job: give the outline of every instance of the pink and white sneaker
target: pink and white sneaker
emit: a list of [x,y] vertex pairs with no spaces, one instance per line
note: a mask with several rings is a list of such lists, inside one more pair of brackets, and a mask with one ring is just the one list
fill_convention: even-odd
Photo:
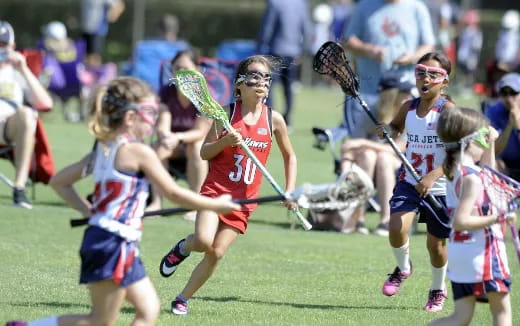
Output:
[[392,296],[396,294],[400,289],[401,283],[411,275],[413,271],[413,267],[410,261],[410,271],[409,273],[401,272],[400,268],[396,266],[393,272],[394,273],[388,274],[389,276],[387,280],[384,284],[382,290],[383,294],[387,296]]
[[442,290],[431,290],[429,291],[428,300],[424,308],[425,311],[434,312],[438,312],[442,311],[444,303],[447,297],[447,293],[446,289]]
[[177,297],[171,302],[171,310],[173,314],[178,315],[187,315],[188,311],[188,303],[184,301]]

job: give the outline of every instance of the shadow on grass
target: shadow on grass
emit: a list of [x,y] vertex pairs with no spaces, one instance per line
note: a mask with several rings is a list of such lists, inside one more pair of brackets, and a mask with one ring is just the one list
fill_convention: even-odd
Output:
[[287,306],[296,308],[309,309],[318,309],[322,310],[331,309],[359,309],[382,310],[416,310],[416,307],[406,307],[386,306],[352,305],[343,305],[311,304],[299,303],[287,302],[269,301],[255,300],[245,299],[238,297],[198,297],[196,296],[193,298],[204,301],[225,302],[240,302],[249,303],[270,305],[277,306]]
[[[9,305],[19,307],[49,307],[63,309],[73,308],[78,309],[83,308],[81,309],[86,309],[90,311],[92,305],[88,304],[77,303],[61,302],[54,301],[52,302],[34,302],[12,303],[8,303]],[[131,313],[131,314],[135,313],[135,309],[131,307],[122,307],[120,311],[123,313]],[[64,311],[63,314],[76,313],[73,311]]]

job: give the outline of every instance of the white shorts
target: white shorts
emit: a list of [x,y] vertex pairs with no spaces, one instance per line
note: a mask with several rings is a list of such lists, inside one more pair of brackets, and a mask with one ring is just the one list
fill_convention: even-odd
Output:
[[16,109],[15,105],[10,102],[0,99],[0,144],[7,144],[8,142],[5,136],[6,131],[6,127],[7,121],[10,117],[16,113]]

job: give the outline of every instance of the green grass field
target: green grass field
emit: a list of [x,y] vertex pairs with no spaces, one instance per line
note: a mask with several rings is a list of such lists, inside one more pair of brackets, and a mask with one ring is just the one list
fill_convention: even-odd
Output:
[[[387,240],[379,237],[321,232],[305,232],[300,228],[291,232],[289,227],[291,220],[279,205],[267,205],[259,208],[252,218],[247,234],[239,238],[223,261],[217,272],[190,302],[190,314],[186,317],[175,317],[169,311],[170,301],[181,290],[201,255],[193,254],[170,279],[162,279],[158,272],[159,261],[173,243],[193,230],[193,224],[176,217],[150,219],[145,222],[145,232],[141,247],[143,260],[163,304],[158,325],[424,325],[435,317],[447,315],[453,310],[453,301],[449,299],[443,313],[435,314],[423,312],[431,275],[423,229],[411,238],[411,255],[415,268],[413,276],[407,281],[398,295],[390,298],[381,295],[381,285],[395,265]],[[84,229],[69,229],[68,218],[80,216],[69,208],[47,187],[38,184],[34,210],[29,211],[11,207],[11,191],[1,183],[0,188],[0,274],[0,324],[10,319],[32,320],[50,315],[89,312],[89,301],[87,289],[78,285],[79,258],[77,253]],[[329,153],[312,148],[313,138],[310,131],[311,126],[333,126],[340,120],[342,97],[337,89],[303,89],[297,94],[295,114],[295,131],[290,135],[299,160],[299,184],[305,182],[320,183],[333,181],[332,160]],[[44,117],[58,168],[64,167],[89,151],[92,141],[84,125],[64,123],[57,110]],[[282,162],[278,151],[274,149],[268,168],[279,182],[283,183]],[[472,325],[491,325],[487,305],[478,305]],[[509,254],[514,284],[519,280],[519,265],[509,242]],[[124,305],[117,325],[129,325],[133,315],[132,307]],[[13,175],[13,168],[2,159],[0,170],[9,176]],[[78,185],[83,194],[90,193],[91,183],[87,180]],[[520,310],[513,308],[514,324],[520,324]],[[377,224],[377,217],[373,214],[367,218],[371,229]],[[264,183],[262,195],[274,194],[268,183]],[[517,307],[520,303],[513,286],[512,306]]]

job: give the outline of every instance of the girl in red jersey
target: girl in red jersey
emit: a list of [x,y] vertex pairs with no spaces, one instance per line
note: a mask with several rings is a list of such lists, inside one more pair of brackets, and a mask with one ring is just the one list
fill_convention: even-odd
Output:
[[[256,55],[245,59],[239,65],[235,78],[235,88],[236,102],[226,109],[232,126],[236,131],[225,130],[221,125],[215,122],[209,132],[201,149],[202,158],[209,161],[209,173],[201,189],[201,194],[212,197],[216,197],[224,193],[232,194],[232,198],[257,198],[262,180],[262,174],[239,144],[243,140],[264,166],[271,150],[273,134],[283,157],[286,180],[286,191],[294,190],[297,166],[296,157],[288,136],[287,127],[281,114],[270,109],[264,103],[271,85],[271,73],[275,64],[266,56]],[[249,216],[256,208],[258,204],[246,204],[238,211],[227,214],[219,214],[209,211],[200,211],[197,216],[194,233],[179,241],[162,260],[160,266],[160,274],[165,277],[171,276],[179,265],[192,251],[204,253],[204,257],[194,270],[187,284],[180,294],[172,302],[172,313],[179,315],[186,315],[188,301],[213,273],[229,247],[239,234],[245,233]],[[284,203],[290,209],[295,207],[293,203]]]

